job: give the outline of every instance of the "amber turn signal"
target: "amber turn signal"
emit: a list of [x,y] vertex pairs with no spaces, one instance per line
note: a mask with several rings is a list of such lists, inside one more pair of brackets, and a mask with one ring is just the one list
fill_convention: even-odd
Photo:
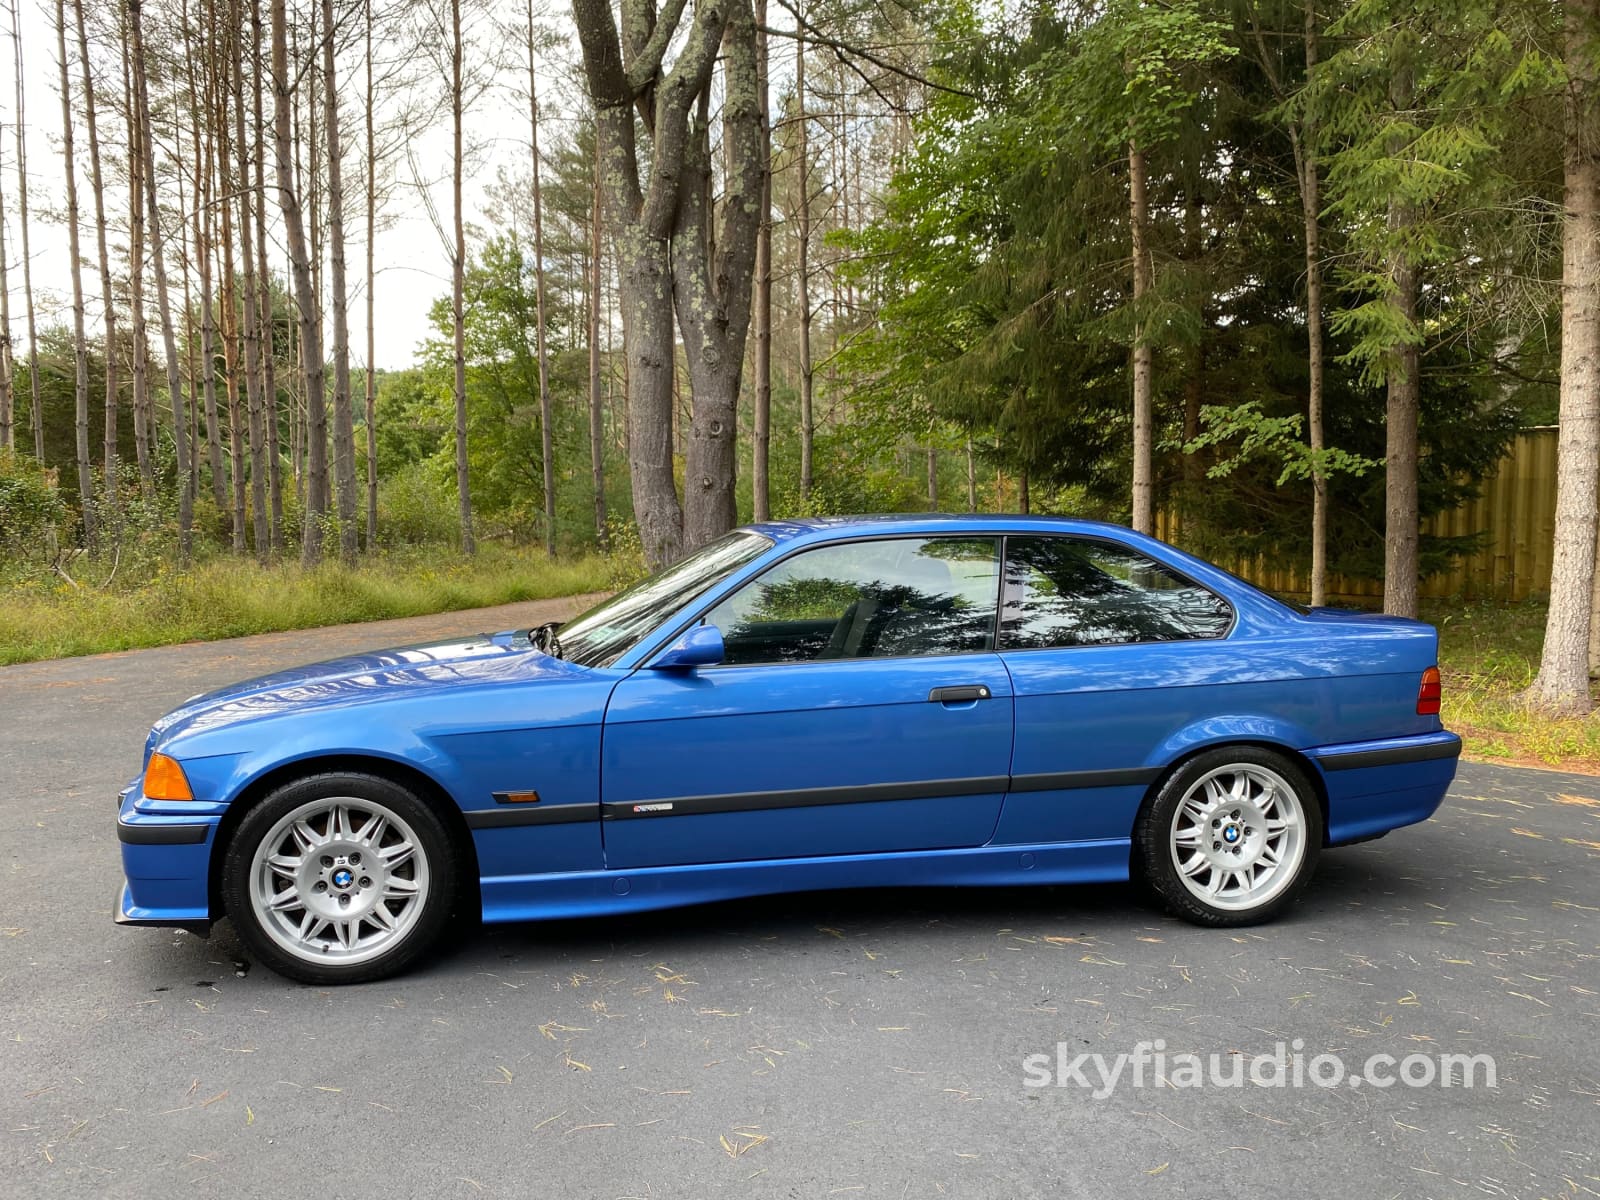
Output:
[[179,763],[169,757],[159,753],[153,753],[145,770],[142,790],[144,796],[149,799],[183,801],[194,799],[191,787]]
[[1439,715],[1441,708],[1442,687],[1439,669],[1435,666],[1426,669],[1421,678],[1416,709],[1417,715]]

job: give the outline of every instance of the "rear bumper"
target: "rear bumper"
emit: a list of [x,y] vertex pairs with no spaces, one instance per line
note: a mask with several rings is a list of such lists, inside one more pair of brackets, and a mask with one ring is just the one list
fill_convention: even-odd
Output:
[[121,793],[116,826],[124,877],[114,910],[114,921],[120,925],[180,927],[202,934],[208,931],[213,917],[210,909],[209,878],[212,847],[224,806],[201,802],[168,802],[148,800],[133,786]]
[[1329,802],[1328,844],[1339,845],[1373,838],[1400,827],[1429,819],[1440,806],[1454,777],[1461,748],[1460,737],[1445,731],[1407,737],[1320,747],[1307,752],[1321,771]]

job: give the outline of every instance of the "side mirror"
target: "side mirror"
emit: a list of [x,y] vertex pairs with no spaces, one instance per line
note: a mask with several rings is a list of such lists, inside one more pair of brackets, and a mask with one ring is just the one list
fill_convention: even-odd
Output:
[[714,625],[705,624],[691,628],[659,655],[651,665],[652,669],[678,670],[713,665],[722,662],[725,654],[724,643],[720,630]]

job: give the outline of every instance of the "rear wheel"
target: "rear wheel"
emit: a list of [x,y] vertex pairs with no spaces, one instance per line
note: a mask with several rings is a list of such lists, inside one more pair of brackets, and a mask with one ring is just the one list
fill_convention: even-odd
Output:
[[393,781],[369,775],[337,773],[313,776],[282,786],[248,812],[228,846],[223,865],[224,902],[242,939],[258,959],[285,976],[313,984],[372,981],[405,969],[438,938],[449,915],[457,883],[457,864],[450,838],[433,809]]
[[1287,757],[1260,747],[1219,747],[1196,756],[1167,778],[1141,816],[1135,834],[1143,877],[1172,912],[1195,923],[1212,926],[1236,926],[1268,921],[1293,902],[1310,880],[1322,847],[1323,821],[1316,794],[1303,769]]

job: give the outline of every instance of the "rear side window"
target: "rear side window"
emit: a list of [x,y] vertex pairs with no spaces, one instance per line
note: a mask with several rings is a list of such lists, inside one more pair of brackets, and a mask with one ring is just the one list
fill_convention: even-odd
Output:
[[1220,638],[1226,634],[1234,618],[1230,606],[1219,597],[1141,553],[1113,543],[1069,537],[1012,537],[1006,538],[1005,586],[1000,632],[1000,650],[1011,650]]

